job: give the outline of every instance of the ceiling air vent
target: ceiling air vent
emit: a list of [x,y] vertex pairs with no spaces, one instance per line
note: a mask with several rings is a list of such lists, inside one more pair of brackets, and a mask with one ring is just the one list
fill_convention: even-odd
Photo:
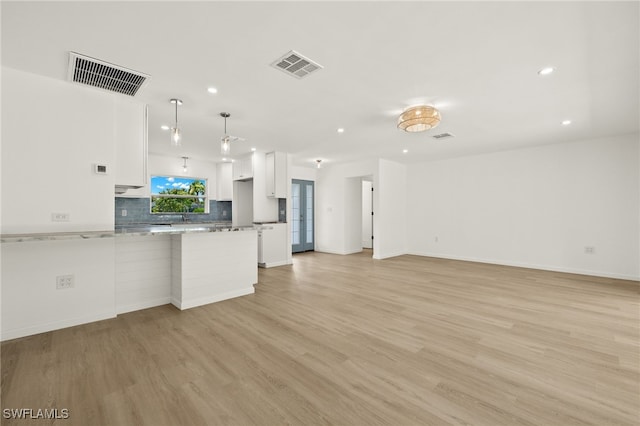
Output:
[[68,80],[106,90],[131,96],[135,96],[139,89],[145,85],[151,77],[142,73],[73,52],[70,52],[68,76]]
[[441,133],[436,135],[432,135],[433,138],[438,139],[442,139],[447,138],[454,137],[456,136],[451,133],[445,132],[446,133]]
[[315,62],[292,50],[282,56],[272,63],[271,66],[297,78],[301,79],[318,70],[323,68],[321,65]]

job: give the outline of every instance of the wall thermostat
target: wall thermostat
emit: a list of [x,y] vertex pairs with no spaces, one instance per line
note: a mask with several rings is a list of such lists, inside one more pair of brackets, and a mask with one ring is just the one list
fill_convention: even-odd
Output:
[[107,174],[107,165],[103,164],[95,164],[94,166],[94,170],[96,174]]

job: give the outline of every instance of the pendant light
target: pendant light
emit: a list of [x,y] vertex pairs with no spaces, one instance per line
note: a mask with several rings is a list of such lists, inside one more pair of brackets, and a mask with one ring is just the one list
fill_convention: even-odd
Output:
[[184,161],[183,164],[183,172],[186,173],[188,168],[187,167],[187,161],[189,157],[184,156],[182,157]]
[[172,98],[174,99],[170,99],[170,103],[175,104],[175,125],[170,129],[171,141],[171,145],[177,147],[181,146],[181,131],[178,125],[178,105],[182,105],[182,101],[178,99]]
[[220,116],[224,118],[224,135],[222,139],[221,140],[221,154],[224,155],[229,155],[230,153],[230,138],[227,134],[226,121],[229,116],[230,118],[230,113],[224,112],[220,112]]

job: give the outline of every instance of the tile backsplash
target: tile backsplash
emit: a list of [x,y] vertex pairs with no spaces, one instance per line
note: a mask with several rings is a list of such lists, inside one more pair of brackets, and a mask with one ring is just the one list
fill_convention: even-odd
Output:
[[[119,225],[143,223],[164,223],[183,222],[182,214],[150,214],[150,198],[115,197],[115,225]],[[198,222],[231,221],[232,217],[232,201],[221,201],[209,200],[210,208],[208,214],[187,213],[187,217],[189,221]],[[122,216],[122,210],[126,210],[126,216]]]
[[281,199],[278,199],[278,221],[282,223],[286,222],[286,202],[287,200],[283,198],[279,198]]

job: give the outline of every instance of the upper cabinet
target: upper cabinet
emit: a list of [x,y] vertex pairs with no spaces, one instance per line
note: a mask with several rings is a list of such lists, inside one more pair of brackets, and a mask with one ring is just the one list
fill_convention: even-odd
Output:
[[147,185],[147,126],[148,118],[146,105],[129,99],[118,97],[115,106],[115,168],[115,181],[116,189],[122,192],[129,188],[139,188]]
[[233,163],[233,180],[247,180],[253,178],[253,154],[248,156],[237,160]]
[[217,192],[216,201],[231,201],[233,194],[232,169],[232,163],[218,163],[216,171],[216,180]]
[[266,196],[272,198],[287,198],[287,154],[279,152],[270,152],[266,154]]

